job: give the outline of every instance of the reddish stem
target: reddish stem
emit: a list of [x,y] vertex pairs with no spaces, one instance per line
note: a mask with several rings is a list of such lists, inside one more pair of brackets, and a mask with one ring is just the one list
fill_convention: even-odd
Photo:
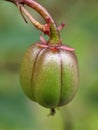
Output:
[[22,8],[23,13],[27,16],[29,15],[30,17],[28,17],[31,22],[39,29],[45,31],[43,32],[51,36],[50,37],[48,44],[49,43],[50,45],[54,45],[52,46],[60,44],[60,37],[58,29],[52,17],[51,16],[44,7],[37,2],[33,0],[6,0],[9,1],[15,4],[16,5],[20,6],[20,5],[24,5],[25,4],[30,7],[37,11],[44,19],[45,20],[47,24],[44,25],[44,26],[38,22],[33,18],[32,19],[30,15],[25,8],[22,7],[24,6],[21,6],[21,10]]

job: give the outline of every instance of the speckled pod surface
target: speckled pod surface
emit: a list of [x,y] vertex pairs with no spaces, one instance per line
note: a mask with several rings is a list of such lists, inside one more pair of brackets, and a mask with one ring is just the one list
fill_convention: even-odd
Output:
[[24,57],[21,68],[21,73],[20,75],[22,87],[26,95],[32,100],[36,102],[45,107],[50,108],[54,108],[60,106],[62,106],[68,103],[72,100],[76,93],[78,86],[78,68],[77,59],[75,53],[72,51],[70,51],[58,48],[56,51],[54,51],[50,48],[49,47],[43,48],[38,47],[35,42],[35,44],[32,44],[27,51]]

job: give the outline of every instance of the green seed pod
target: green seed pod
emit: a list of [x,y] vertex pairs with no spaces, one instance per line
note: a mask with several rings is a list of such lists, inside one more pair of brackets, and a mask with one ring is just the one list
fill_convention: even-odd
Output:
[[[55,110],[54,108],[65,105],[66,104],[70,102],[76,93],[78,86],[78,68],[77,59],[73,48],[69,48],[68,46],[64,46],[60,37],[60,31],[64,26],[63,22],[59,27],[58,27],[53,19],[46,9],[36,1],[34,0],[5,0],[14,3],[18,8],[21,14],[25,21],[26,22],[27,22],[26,18],[28,18],[35,27],[49,37],[48,41],[46,41],[41,35],[40,40],[41,42],[31,45],[29,49],[27,51],[24,57],[21,69],[21,83],[24,91],[27,96],[32,100],[38,103],[43,106],[51,109],[51,115],[55,114]],[[25,7],[24,5],[25,5],[33,9],[39,13],[45,21],[46,22],[45,24],[41,24],[40,22],[33,18],[33,17]]]
[[21,81],[22,87],[26,95],[32,100],[38,103],[43,106],[51,109],[57,107],[62,106],[70,102],[76,93],[78,86],[78,67],[77,60],[76,56],[74,52],[69,50],[65,50],[63,47],[56,46],[58,47],[40,47],[35,44],[34,44],[30,46],[30,47],[27,51],[24,57],[21,69]]

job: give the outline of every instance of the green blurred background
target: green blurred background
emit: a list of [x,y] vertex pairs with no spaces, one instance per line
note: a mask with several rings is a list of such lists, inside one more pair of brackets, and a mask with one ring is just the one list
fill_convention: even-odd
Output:
[[[17,8],[13,4],[0,0],[0,130],[98,130],[98,0],[52,0],[54,1],[48,0],[37,0],[47,8],[52,15],[56,21],[58,25],[63,22],[65,22],[66,26],[61,32],[62,39],[64,44],[68,44],[76,49],[76,51],[79,63],[80,75],[79,87],[78,92],[73,101],[66,106],[58,109],[56,115],[53,117],[48,117],[49,110],[42,107],[36,103],[29,100],[24,94],[21,88],[19,77],[19,72],[22,58],[27,48],[34,42],[39,41],[39,37],[41,33],[34,28],[30,23],[26,24],[21,17]],[[41,20],[37,14],[32,12],[33,15],[39,20]]]

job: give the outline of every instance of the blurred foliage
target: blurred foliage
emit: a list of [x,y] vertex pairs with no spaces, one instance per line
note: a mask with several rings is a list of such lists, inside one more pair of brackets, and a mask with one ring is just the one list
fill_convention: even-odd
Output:
[[79,89],[77,94],[73,101],[69,104],[59,109],[54,117],[48,117],[49,110],[44,108],[28,99],[27,98],[22,91],[19,79],[19,72],[21,61],[26,50],[33,42],[39,41],[39,37],[41,33],[34,28],[30,23],[26,24],[21,17],[17,8],[13,5],[2,0],[0,2],[0,130],[51,130],[97,130],[98,128],[98,68],[98,25],[98,1],[96,0],[54,0],[52,1],[48,0],[38,1],[47,8],[52,15],[56,21],[58,25],[62,22],[66,22],[66,27],[62,30],[61,34],[64,44],[68,44],[76,49],[76,51],[79,63],[80,74],[80,78]]

